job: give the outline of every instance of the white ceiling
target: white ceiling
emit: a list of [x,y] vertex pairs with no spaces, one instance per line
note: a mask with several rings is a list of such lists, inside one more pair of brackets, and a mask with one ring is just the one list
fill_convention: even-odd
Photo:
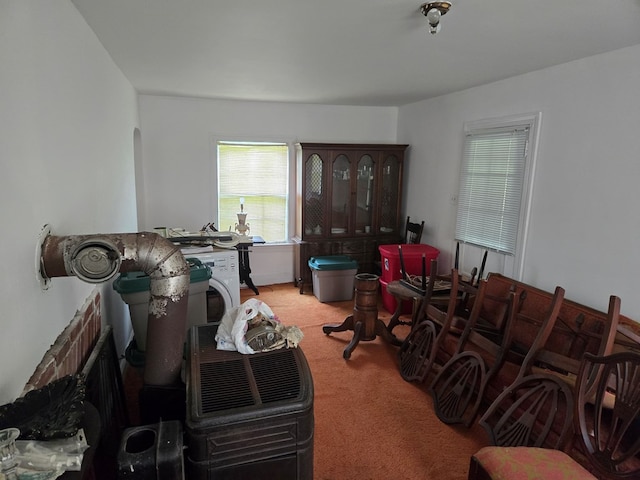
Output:
[[426,19],[419,10],[421,0],[72,0],[118,66],[140,93],[261,101],[383,106],[400,105],[640,43],[640,0],[452,0],[452,8],[441,20],[441,32],[434,36],[428,33]]

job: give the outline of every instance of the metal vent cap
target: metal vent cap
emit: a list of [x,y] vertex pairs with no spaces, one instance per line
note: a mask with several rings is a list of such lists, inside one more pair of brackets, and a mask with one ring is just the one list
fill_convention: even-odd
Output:
[[122,261],[117,246],[105,240],[100,240],[92,239],[81,243],[77,247],[71,254],[70,268],[75,276],[89,283],[100,283],[108,280],[118,273]]

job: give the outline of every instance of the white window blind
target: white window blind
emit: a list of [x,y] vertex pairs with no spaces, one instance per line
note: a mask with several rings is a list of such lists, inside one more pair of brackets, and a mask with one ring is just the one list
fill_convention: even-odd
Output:
[[289,156],[287,143],[232,142],[219,141],[217,145],[218,173],[218,218],[220,230],[234,229],[238,221],[237,213],[240,212],[240,199],[244,200],[244,211],[247,215],[246,222],[250,226],[249,235],[259,235],[269,242],[279,242],[287,240],[288,170]]
[[455,237],[460,241],[510,255],[515,255],[517,246],[518,235],[529,130],[529,126],[511,127],[468,132],[465,141],[458,198],[458,207]]

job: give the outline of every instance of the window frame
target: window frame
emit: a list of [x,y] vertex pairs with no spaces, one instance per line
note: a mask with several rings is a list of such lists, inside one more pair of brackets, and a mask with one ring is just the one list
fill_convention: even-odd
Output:
[[[498,129],[519,128],[529,128],[524,169],[518,222],[515,251],[513,255],[502,252],[494,252],[500,258],[497,263],[502,265],[502,273],[513,278],[521,280],[523,271],[531,208],[531,193],[533,189],[535,174],[535,166],[540,132],[541,112],[537,112],[465,122],[464,127],[463,145],[458,178],[458,198],[460,198],[460,183],[464,161],[464,154],[467,136],[474,133],[487,132]],[[454,238],[458,215],[458,210],[456,207],[454,222]],[[489,248],[468,242],[468,245],[483,249]]]
[[[228,143],[251,144],[269,144],[286,145],[288,151],[287,166],[287,195],[285,219],[285,238],[281,241],[268,241],[265,243],[278,245],[290,243],[292,228],[295,217],[295,149],[293,148],[294,142],[280,138],[266,138],[258,136],[243,137],[236,135],[211,135],[211,141],[212,175],[211,173],[212,183],[211,194],[212,216],[214,219],[214,223],[218,229],[222,231],[226,230],[225,226],[220,225],[219,210],[219,170],[218,147],[219,142]],[[250,218],[251,211],[246,223],[251,223]],[[248,235],[250,236],[254,233],[249,231]],[[255,235],[260,235],[260,232],[256,232]]]

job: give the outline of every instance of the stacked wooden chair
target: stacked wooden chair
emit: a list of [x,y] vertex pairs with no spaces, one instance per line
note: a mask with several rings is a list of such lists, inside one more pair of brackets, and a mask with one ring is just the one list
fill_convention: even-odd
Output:
[[[513,282],[497,284],[490,279],[482,281],[472,308],[469,320],[461,337],[455,354],[442,368],[430,386],[436,414],[443,422],[452,424],[459,423],[469,426],[474,422],[485,398],[485,393],[490,383],[507,362],[519,366],[525,358],[546,343],[555,323],[564,295],[564,290],[557,286],[552,297],[537,296],[526,292],[518,292]],[[496,311],[507,311],[506,315],[494,315],[481,314],[483,310]],[[490,283],[493,289],[488,292]]]
[[605,314],[567,300],[563,301],[552,333],[544,344],[528,354],[514,379],[513,372],[506,369],[501,372],[500,384],[510,384],[494,400],[479,421],[488,433],[492,444],[503,446],[542,446],[563,449],[571,438],[573,393],[581,360],[585,354],[604,356],[612,353],[619,320],[620,298],[611,295],[608,310]]
[[[425,318],[428,310],[426,306],[430,303],[441,309],[448,304],[448,295],[443,294],[442,290],[436,289],[433,296],[408,288],[399,281],[395,280],[386,285],[388,293],[394,296],[397,302],[397,307],[388,324],[390,334],[397,325],[417,325]],[[483,274],[488,252],[484,251],[480,269],[474,267],[469,276],[459,275],[459,289],[456,293],[459,297],[456,304],[456,314],[459,320],[470,315],[468,306],[477,289],[477,285]],[[402,304],[406,301],[412,301],[411,321],[399,319],[402,313]],[[456,250],[453,270],[459,274],[459,243]],[[446,281],[449,277],[445,275],[438,275],[440,281]],[[437,275],[437,271],[431,267],[429,271]],[[410,225],[409,216],[406,225]],[[411,224],[416,226],[419,224]]]
[[[433,273],[437,271],[437,260],[431,260],[430,267],[431,275],[429,279],[425,293],[422,298],[419,309],[412,319],[412,329],[409,335],[404,340],[398,353],[399,359],[401,376],[408,381],[423,381],[429,372],[446,337],[451,334],[456,335],[453,329],[456,319],[456,311],[462,294],[465,290],[465,285],[460,282],[459,274],[454,267],[450,275],[441,276]],[[447,292],[444,294],[436,289],[436,285],[446,285]]]
[[[416,314],[424,295],[424,292],[417,292],[402,285],[398,280],[393,280],[387,286],[387,292],[395,298],[397,307],[389,322],[387,329],[393,335],[393,329],[399,325],[407,325],[412,323],[401,319],[403,302],[412,302],[412,319]],[[403,242],[399,247],[400,252],[402,244],[420,244],[424,228],[424,220],[420,223],[411,222],[410,217],[408,215],[405,224],[405,230]]]
[[[470,315],[470,305],[478,299],[480,274],[476,279],[478,269],[474,268],[470,277],[463,277],[458,271],[458,250],[456,250],[456,262],[450,274],[432,274],[426,292],[420,299],[419,307],[412,316],[410,333],[402,344],[399,352],[400,366],[400,373],[405,380],[421,382],[432,372],[437,372],[443,364],[456,353],[461,334],[464,330]],[[501,324],[508,309],[495,306],[503,300],[496,297],[492,305],[493,311],[486,316],[497,319],[497,323]],[[431,260],[430,272],[437,272],[438,266],[437,260]],[[486,305],[491,302],[483,303],[485,294],[481,293],[478,305]],[[481,307],[475,314],[488,314]],[[486,258],[486,251],[481,268],[483,271]]]
[[[435,376],[429,390],[433,397],[436,415],[445,423],[459,423],[469,426],[481,414],[480,424],[486,429],[493,446],[482,450],[472,458],[469,479],[527,479],[525,458],[543,459],[531,467],[531,471],[552,467],[566,468],[570,476],[558,478],[619,478],[640,478],[640,378],[639,353],[613,353],[620,346],[620,298],[611,295],[607,312],[600,312],[564,298],[564,290],[558,286],[550,293],[499,274],[490,274],[486,280],[479,273],[477,281],[465,282],[455,267],[449,275],[431,275],[433,281],[418,299],[421,303],[412,316],[412,330],[401,346],[399,353],[401,374],[407,381],[424,381],[431,372]],[[565,452],[588,460],[592,473],[588,473]],[[436,291],[437,281],[451,284],[448,296]],[[616,427],[607,425],[607,421],[617,417]],[[431,272],[437,272],[437,260],[431,263]],[[580,434],[582,442],[575,442],[576,432]],[[582,445],[580,451],[575,451],[574,444]],[[543,473],[540,478],[557,478]],[[509,475],[509,468],[514,468],[515,476]],[[480,267],[483,272],[487,252]]]
[[612,479],[640,479],[640,353],[623,352],[604,356],[585,354],[578,373],[575,388],[573,411],[573,427],[577,435],[577,444],[580,453],[572,456],[562,450],[524,446],[517,447],[493,446],[483,448],[471,457],[468,480],[521,480],[545,478],[561,478],[567,480]]

